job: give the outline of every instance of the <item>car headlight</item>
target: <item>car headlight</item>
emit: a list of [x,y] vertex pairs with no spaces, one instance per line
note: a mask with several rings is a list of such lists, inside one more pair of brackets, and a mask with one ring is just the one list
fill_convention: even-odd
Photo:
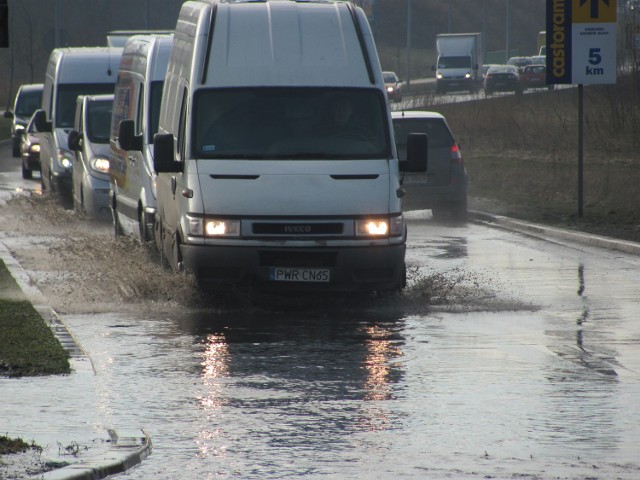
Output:
[[402,214],[394,217],[364,219],[356,220],[355,228],[356,236],[359,237],[367,237],[378,238],[394,236],[402,236],[404,229],[404,218]]
[[471,76],[471,73],[467,72],[465,75],[466,80],[467,79],[471,78],[472,74]]
[[96,156],[91,159],[90,165],[92,169],[97,172],[102,173],[108,173],[110,164],[108,158],[100,156]]
[[394,89],[392,86],[390,86],[386,88],[387,92],[389,93],[393,93]]
[[73,165],[74,154],[70,151],[63,149],[59,149],[58,152],[57,159],[58,163],[62,168],[67,169],[71,169]]
[[436,76],[437,79],[442,79],[443,77],[444,76],[440,73],[439,72]]
[[38,144],[34,144],[29,147],[29,151],[32,153],[39,153],[40,151],[40,145]]
[[194,236],[203,236],[213,238],[221,238],[240,237],[240,221],[236,220],[209,218],[195,217],[187,216],[189,235]]

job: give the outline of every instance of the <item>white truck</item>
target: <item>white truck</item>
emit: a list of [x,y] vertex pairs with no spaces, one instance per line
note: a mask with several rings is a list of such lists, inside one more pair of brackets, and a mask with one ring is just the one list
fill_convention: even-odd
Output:
[[436,75],[436,92],[445,93],[451,91],[461,91],[466,90],[474,94],[480,87],[482,80],[482,35],[478,33],[460,33],[456,34],[440,34],[436,36],[437,63],[435,67]]
[[[157,214],[161,254],[173,269],[192,272],[201,287],[214,290],[249,284],[269,290],[304,291],[398,291],[405,285],[405,248],[407,232],[400,199],[404,195],[385,85],[371,30],[363,11],[349,2],[302,1],[226,2],[211,1],[186,1],[181,8],[163,92],[158,132],[154,140],[154,163],[157,174]],[[427,147],[426,134],[409,140],[407,167],[426,171]]]

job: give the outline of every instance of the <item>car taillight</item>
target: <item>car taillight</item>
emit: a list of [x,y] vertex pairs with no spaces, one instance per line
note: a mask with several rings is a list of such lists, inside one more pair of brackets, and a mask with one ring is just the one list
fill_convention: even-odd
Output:
[[451,163],[454,164],[463,164],[463,159],[459,148],[457,144],[454,143],[451,147],[450,151],[451,153]]

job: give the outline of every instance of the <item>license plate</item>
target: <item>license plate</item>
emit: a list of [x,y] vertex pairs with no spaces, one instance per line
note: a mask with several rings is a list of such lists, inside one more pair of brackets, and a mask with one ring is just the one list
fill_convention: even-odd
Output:
[[422,174],[424,175],[418,174],[407,174],[404,179],[403,184],[408,185],[422,184],[422,185],[430,183],[430,175]]
[[330,282],[330,269],[304,268],[279,267],[272,267],[270,270],[270,281],[297,282]]

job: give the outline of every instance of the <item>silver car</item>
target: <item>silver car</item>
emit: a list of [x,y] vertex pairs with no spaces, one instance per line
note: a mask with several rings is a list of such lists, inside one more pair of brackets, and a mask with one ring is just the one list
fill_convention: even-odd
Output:
[[436,112],[422,111],[392,111],[392,118],[398,155],[400,162],[406,161],[408,135],[414,133],[427,133],[428,142],[427,173],[405,173],[403,183],[406,194],[403,198],[403,211],[414,210],[431,209],[434,218],[441,219],[451,218],[455,220],[467,220],[467,174],[461,153],[444,116]]
[[109,145],[113,99],[113,93],[102,95],[78,95],[77,100],[74,128],[69,134],[68,141],[70,149],[75,152],[72,177],[72,191],[74,210],[91,219],[98,219],[109,220],[111,216],[109,205],[109,194],[110,190],[109,175]]

